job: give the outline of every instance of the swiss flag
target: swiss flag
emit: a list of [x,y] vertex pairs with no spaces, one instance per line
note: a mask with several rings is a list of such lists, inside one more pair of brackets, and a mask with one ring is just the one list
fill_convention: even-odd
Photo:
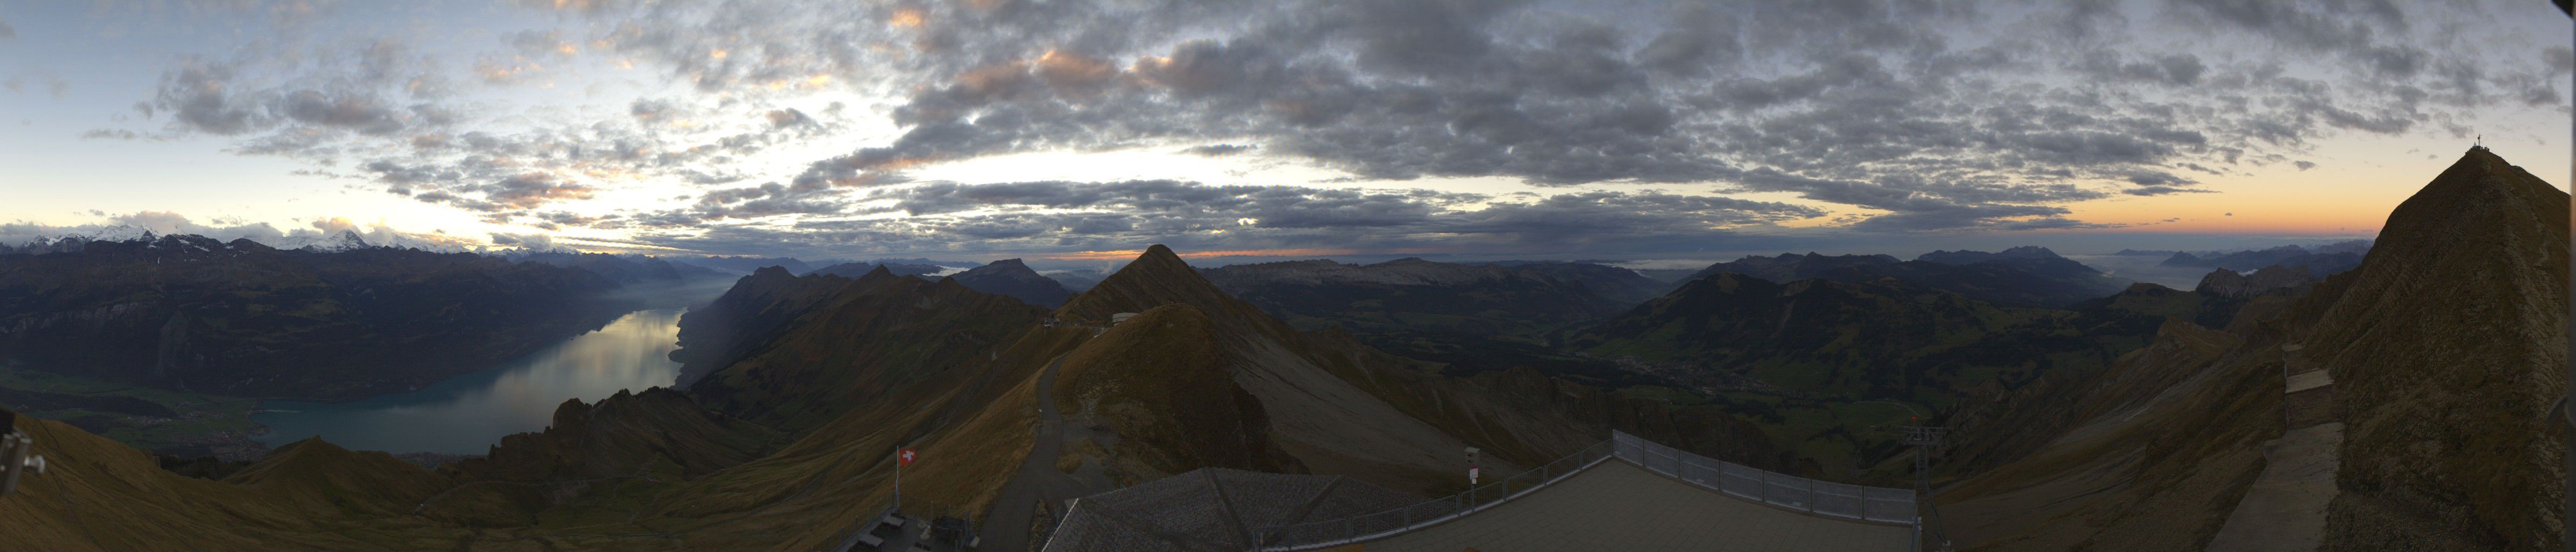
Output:
[[899,467],[907,467],[915,462],[917,458],[917,451],[912,448],[906,448],[898,451],[897,456]]

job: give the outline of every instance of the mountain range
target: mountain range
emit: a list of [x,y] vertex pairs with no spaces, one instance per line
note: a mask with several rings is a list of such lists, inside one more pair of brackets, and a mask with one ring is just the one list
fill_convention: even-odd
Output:
[[2060,307],[2117,293],[2132,282],[2109,276],[2073,260],[2066,259],[2043,247],[2017,247],[1998,253],[1971,251],[1935,251],[1908,262],[1886,255],[1854,255],[1784,254],[1774,257],[1751,256],[1736,261],[1717,263],[1681,280],[1686,283],[1723,273],[1740,273],[1775,282],[1821,279],[1850,283],[1892,278],[2001,305],[2035,307]]
[[1662,286],[1628,270],[1598,265],[1567,263],[1457,265],[1411,258],[1359,266],[1320,260],[1234,265],[1202,270],[1202,274],[1222,291],[1253,304],[1295,326],[1310,329],[1335,326],[1357,333],[1533,334],[1570,323],[1601,318],[1653,297]]
[[155,235],[138,231],[45,239],[0,255],[0,363],[150,386],[246,396],[343,400],[417,388],[458,374],[481,370],[586,331],[637,308],[686,305],[700,297],[695,288],[722,283],[721,272],[647,256],[522,250],[470,253],[371,244],[355,232],[342,232],[333,239],[283,251],[246,238],[220,242],[194,234]]
[[193,235],[164,235],[147,241],[88,242],[74,252],[0,255],[0,362],[143,384],[254,396],[351,398],[413,388],[519,356],[600,325],[631,308],[600,296],[619,285],[594,272],[473,255],[390,248],[365,248],[342,251],[277,250],[243,238],[224,243]]
[[[469,251],[455,242],[442,242],[402,233],[386,231],[375,232],[377,243],[353,230],[343,230],[335,233],[305,232],[261,237],[257,239],[242,238],[274,249],[334,252],[380,247],[417,250],[438,253],[459,253]],[[163,235],[144,228],[128,225],[115,225],[88,231],[35,237],[25,243],[0,243],[0,254],[24,253],[77,252],[91,242],[117,243],[132,241],[152,241]]]
[[2307,248],[2295,244],[2266,249],[2229,252],[2175,252],[2159,266],[2198,268],[2218,268],[2248,272],[2272,266],[2305,267],[2313,276],[2322,277],[2347,270],[2359,265],[2371,242],[2364,240],[2357,240]]
[[[1789,255],[1724,262],[1662,294],[1600,266],[1305,261],[1197,269],[1160,244],[1055,307],[993,291],[1037,273],[1008,260],[938,279],[899,274],[881,262],[855,277],[760,266],[679,322],[686,385],[562,403],[546,430],[507,437],[481,457],[430,468],[308,439],[212,480],[164,470],[149,456],[56,420],[16,420],[58,464],[0,507],[0,549],[820,549],[877,516],[900,482],[907,507],[965,513],[981,522],[986,547],[1022,545],[1042,505],[1207,467],[1335,475],[1428,497],[1462,489],[1460,449],[1482,448],[1486,470],[1507,474],[1597,443],[1612,429],[1753,467],[1880,485],[1909,476],[1893,426],[1932,422],[1954,430],[1936,459],[1940,537],[1972,550],[2261,550],[2283,538],[2308,538],[2322,550],[2558,550],[2562,437],[2537,416],[2564,388],[2568,195],[2478,148],[2396,209],[2359,267],[2321,278],[2294,268],[2212,271],[2195,290],[2116,282],[2035,247],[1917,257]],[[317,320],[376,320],[367,292],[444,297],[411,276],[481,284],[561,280],[595,288],[616,285],[588,269],[379,247],[328,254],[174,236],[1,258],[0,295],[47,313],[102,312],[123,333],[179,312],[174,359],[205,350],[258,350],[196,328],[234,328],[287,304]],[[51,332],[6,343],[38,351],[83,323],[12,323]],[[915,450],[921,460],[897,472],[895,450]],[[1470,336],[1429,341],[1418,326]],[[185,376],[213,365],[170,364],[168,373]],[[1371,343],[1426,342],[1398,352]]]

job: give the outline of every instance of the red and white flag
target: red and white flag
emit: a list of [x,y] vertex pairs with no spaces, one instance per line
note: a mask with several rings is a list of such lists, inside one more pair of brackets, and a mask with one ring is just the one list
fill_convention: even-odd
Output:
[[899,467],[907,467],[915,462],[917,458],[917,453],[916,449],[910,448],[905,448],[897,451],[897,458],[899,463]]

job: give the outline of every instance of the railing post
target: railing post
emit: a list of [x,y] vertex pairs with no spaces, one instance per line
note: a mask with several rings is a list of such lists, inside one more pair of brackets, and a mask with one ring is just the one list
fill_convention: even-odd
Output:
[[1806,490],[1805,503],[1806,508],[1809,513],[1813,513],[1817,502],[1813,479],[1801,478],[1804,484]]

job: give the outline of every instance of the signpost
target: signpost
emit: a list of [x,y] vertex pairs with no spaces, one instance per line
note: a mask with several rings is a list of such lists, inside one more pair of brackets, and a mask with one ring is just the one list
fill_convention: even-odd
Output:
[[1475,447],[1468,447],[1464,448],[1469,468],[1468,472],[1471,488],[1477,484],[1479,472],[1479,449]]

